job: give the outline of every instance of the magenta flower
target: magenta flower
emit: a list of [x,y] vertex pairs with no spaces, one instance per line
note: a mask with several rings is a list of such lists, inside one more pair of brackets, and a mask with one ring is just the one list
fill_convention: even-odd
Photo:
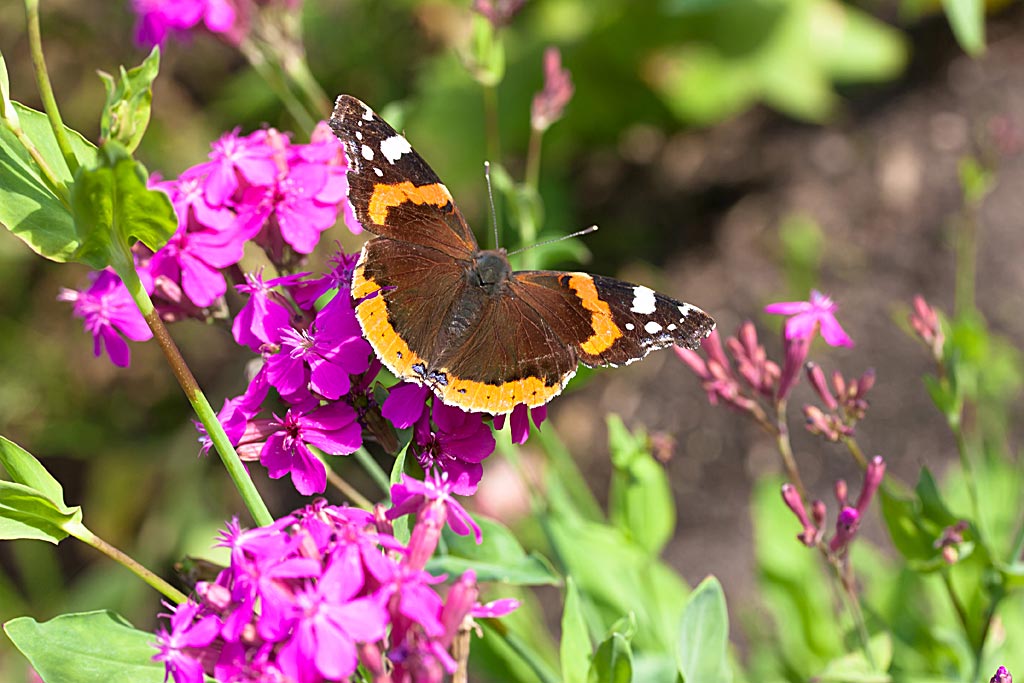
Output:
[[[509,417],[509,425],[512,443],[521,445],[527,441],[530,430],[529,423],[531,417],[535,426],[539,429],[542,423],[547,419],[547,406],[540,406],[529,410],[525,404],[520,404],[515,406]],[[504,427],[506,415],[502,414],[494,416],[493,423],[494,427],[499,430]]]
[[354,546],[348,546],[344,551],[336,554],[316,584],[300,590],[296,593],[294,609],[297,626],[278,654],[278,661],[283,672],[296,681],[317,680],[317,676],[330,680],[340,680],[352,674],[358,665],[357,643],[377,641],[385,635],[388,618],[387,613],[377,601],[370,597],[354,598],[363,586],[363,574],[358,552]]
[[1000,666],[990,680],[990,683],[1012,683],[1012,676],[1005,666]]
[[138,17],[135,38],[139,44],[147,46],[162,44],[170,31],[180,32],[196,27],[201,21],[212,33],[227,34],[236,26],[236,10],[228,0],[132,0],[132,6]]
[[359,257],[359,253],[345,254],[339,247],[338,251],[330,258],[330,262],[334,264],[331,270],[321,277],[299,283],[292,290],[293,296],[297,304],[304,310],[310,310],[319,299],[330,291],[335,290],[340,294],[344,294],[350,291],[354,269]]
[[432,395],[428,387],[405,381],[390,388],[388,395],[381,408],[382,415],[392,423],[398,429],[408,428],[417,422],[423,415],[427,407],[427,402]]
[[323,492],[326,487],[326,472],[324,464],[309,449],[310,444],[329,454],[340,455],[352,453],[361,446],[361,431],[355,411],[348,405],[340,403],[317,407],[315,402],[306,401],[305,405],[292,405],[283,419],[275,416],[276,431],[269,437],[260,454],[260,461],[267,469],[272,480],[290,474],[297,491],[304,495]]
[[203,650],[214,641],[220,628],[219,620],[196,603],[188,601],[171,608],[173,612],[170,619],[170,631],[162,627],[157,634],[157,647],[159,651],[153,658],[154,661],[164,662],[167,674],[173,676],[175,683],[202,683],[204,676]]
[[297,274],[263,281],[261,272],[245,274],[246,283],[235,286],[239,292],[249,294],[249,299],[236,316],[232,324],[232,334],[237,343],[247,346],[255,352],[260,352],[265,344],[273,344],[279,342],[282,329],[290,329],[291,318],[287,300],[274,289],[279,286],[295,285],[306,274]]
[[93,283],[84,291],[62,289],[58,296],[58,300],[72,302],[74,315],[83,319],[85,330],[94,336],[94,355],[99,357],[105,348],[112,362],[119,367],[127,367],[130,362],[130,350],[123,337],[136,341],[146,341],[152,337],[152,332],[118,276],[109,269],[93,274]]
[[[469,413],[434,400],[430,414],[424,412],[414,426],[414,451],[425,472],[435,467],[448,474],[453,492],[468,496],[474,492],[482,476],[482,461],[493,452],[496,444],[491,431],[479,413]],[[432,429],[430,417],[435,425]]]
[[423,482],[403,474],[400,482],[390,487],[393,507],[386,512],[386,519],[393,520],[407,514],[417,513],[423,508],[436,502],[444,506],[447,511],[447,521],[453,532],[459,535],[473,534],[477,544],[482,543],[482,533],[480,528],[461,504],[452,497],[453,485],[450,481],[446,472],[427,473]]
[[854,343],[839,324],[834,315],[839,307],[827,296],[815,290],[811,291],[810,301],[774,303],[765,307],[764,312],[790,316],[785,325],[785,338],[789,340],[798,339],[811,339],[819,328],[822,337],[828,345],[852,347]]
[[274,149],[266,143],[267,131],[257,131],[248,136],[240,136],[237,128],[213,143],[209,161],[194,168],[193,171],[205,174],[203,186],[204,197],[212,206],[223,206],[230,201],[244,180],[248,185],[265,186],[273,186],[281,170],[275,160]]

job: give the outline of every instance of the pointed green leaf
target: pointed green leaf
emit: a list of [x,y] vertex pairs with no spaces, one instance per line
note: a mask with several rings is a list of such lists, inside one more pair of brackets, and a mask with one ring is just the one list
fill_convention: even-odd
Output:
[[983,53],[985,49],[985,28],[984,21],[985,5],[984,0],[943,0],[942,4],[948,20],[955,36],[962,49],[972,56],[977,56]]
[[130,151],[134,151],[143,137],[149,122],[152,97],[152,84],[158,73],[160,55],[159,46],[154,46],[151,52],[139,66],[126,70],[120,67],[120,80],[115,80],[113,76],[102,71],[98,72],[106,90],[106,102],[100,119],[101,133],[101,142],[115,140],[123,145]]
[[612,462],[614,467],[610,493],[609,516],[620,529],[653,557],[657,557],[674,532],[676,511],[670,485],[664,469],[650,454],[647,436],[642,431],[632,434],[627,430],[618,416],[609,414],[607,421]]
[[586,683],[587,678],[586,673],[589,669],[592,649],[591,643],[582,607],[580,593],[574,581],[570,575],[566,580],[565,600],[561,622],[560,660],[563,683]]
[[595,654],[587,677],[589,683],[631,683],[633,679],[633,671],[632,652],[629,640],[623,635],[619,633],[614,633],[600,644]]
[[67,537],[68,533],[63,529],[69,524],[80,522],[81,517],[81,508],[58,509],[56,505],[34,489],[21,484],[4,481],[0,481],[0,540],[26,539],[41,540],[56,544]]
[[156,651],[154,635],[136,629],[119,615],[107,610],[63,615],[42,623],[28,617],[19,617],[4,624],[4,630],[13,643],[25,656],[46,683],[163,683],[165,674],[164,664],[151,660]]
[[727,656],[729,629],[728,616],[724,594],[717,578],[708,577],[691,593],[683,613],[677,654],[679,669],[686,683],[728,683],[733,679]]
[[[402,475],[405,471],[409,442],[399,452],[396,456],[390,475],[390,482],[392,486],[398,483],[401,479]],[[393,532],[396,539],[403,543],[407,543],[411,536],[411,532],[409,516],[407,515],[394,520],[393,523]]]
[[75,259],[97,269],[129,259],[127,250],[136,239],[154,251],[162,247],[177,229],[177,218],[168,196],[163,192],[146,188],[147,174],[143,166],[134,160],[123,146],[115,142],[108,142],[101,150],[96,164],[91,167],[82,167],[77,174],[71,193],[72,210],[81,245],[75,253]]
[[864,652],[860,650],[844,655],[828,663],[827,667],[813,679],[822,683],[888,683],[893,679],[887,672],[892,660],[893,646],[891,637],[886,633],[880,633],[871,638],[869,645],[871,661],[866,657]]
[[14,126],[20,126],[17,114],[10,99],[9,92],[9,78],[4,58],[2,52],[0,52],[0,118],[10,121]]
[[442,534],[448,553],[432,559],[427,566],[428,571],[436,575],[442,573],[458,576],[469,569],[475,570],[479,581],[490,581],[518,585],[556,585],[560,583],[560,578],[544,557],[536,553],[527,554],[512,532],[508,528],[496,521],[485,517],[474,517],[482,529],[482,543],[477,545],[473,536],[458,536],[447,527]]
[[0,435],[0,463],[14,482],[28,487],[35,490],[55,504],[58,508],[67,509],[63,499],[63,490],[60,484],[35,457],[10,440]]
[[[0,126],[0,223],[38,254],[53,261],[64,262],[71,259],[80,242],[69,210],[48,186],[35,162],[15,135],[4,126]],[[22,130],[60,182],[70,186],[72,178],[58,147],[46,115],[13,101],[13,109],[17,114]],[[96,163],[97,149],[74,130],[65,129],[80,165],[88,166]]]

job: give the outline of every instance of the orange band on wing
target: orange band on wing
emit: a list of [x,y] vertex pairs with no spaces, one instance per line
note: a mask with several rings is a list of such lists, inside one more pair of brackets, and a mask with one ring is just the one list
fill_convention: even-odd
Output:
[[608,304],[599,297],[593,278],[584,274],[569,276],[568,286],[576,293],[582,304],[591,314],[591,325],[594,331],[589,338],[580,345],[582,350],[587,354],[595,356],[600,354],[610,348],[616,340],[622,337],[622,331],[615,323]]
[[356,314],[365,336],[370,343],[382,363],[398,376],[413,379],[417,375],[411,370],[414,364],[422,364],[423,360],[411,350],[406,342],[394,329],[388,319],[386,302],[382,295],[378,295],[360,302],[356,307]]
[[548,385],[539,377],[528,377],[496,385],[454,377],[448,372],[448,385],[432,387],[445,403],[458,406],[466,410],[487,412],[493,414],[509,413],[516,405],[523,404],[532,407],[543,405],[561,392],[562,388],[575,372],[569,373],[554,385]]
[[446,187],[440,183],[420,186],[416,186],[410,181],[405,181],[397,184],[375,184],[368,206],[368,212],[371,219],[374,223],[381,225],[385,224],[389,210],[406,202],[411,202],[418,205],[425,204],[442,207],[452,201],[452,197]]

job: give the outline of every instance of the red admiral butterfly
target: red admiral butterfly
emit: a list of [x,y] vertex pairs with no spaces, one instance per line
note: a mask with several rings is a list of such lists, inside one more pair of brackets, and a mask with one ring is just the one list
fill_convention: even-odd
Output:
[[353,276],[352,291],[361,328],[383,364],[399,377],[431,388],[447,405],[495,414],[508,413],[517,405],[540,406],[560,393],[581,362],[591,367],[623,365],[643,358],[649,351],[675,344],[694,348],[714,330],[715,322],[702,310],[657,293],[646,287],[582,272],[512,271],[504,249],[481,250],[447,188],[404,138],[360,100],[343,94],[338,98],[329,124],[344,145],[348,162],[349,199],[363,228],[379,236],[365,243]]

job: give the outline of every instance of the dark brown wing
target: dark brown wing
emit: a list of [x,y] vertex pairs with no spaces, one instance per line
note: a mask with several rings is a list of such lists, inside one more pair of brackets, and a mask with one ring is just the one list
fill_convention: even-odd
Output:
[[446,351],[437,361],[439,382],[432,387],[444,402],[470,410],[496,414],[507,413],[520,404],[535,407],[544,404],[559,393],[576,372],[578,360],[574,349],[566,346],[539,312],[509,292],[496,296],[486,296],[479,288],[471,287],[466,290],[459,304],[470,310],[480,310],[458,340],[450,339]]
[[643,358],[651,351],[675,344],[694,349],[714,330],[714,320],[703,311],[692,305],[669,298],[646,287],[596,275],[547,271],[526,271],[513,273],[512,293],[536,310],[564,344],[577,352],[580,361],[589,366],[613,366],[627,364]]
[[398,377],[424,383],[439,354],[436,347],[443,341],[452,306],[464,295],[466,263],[427,246],[385,238],[376,238],[365,244],[353,275],[352,294],[356,301],[356,314],[365,335],[382,363]]
[[430,167],[411,147],[405,139],[361,101],[348,95],[340,95],[329,124],[343,144],[348,162],[349,199],[363,228],[370,232],[381,236],[431,247],[456,258],[471,254],[477,250],[477,244],[471,230],[455,205],[450,193]]

